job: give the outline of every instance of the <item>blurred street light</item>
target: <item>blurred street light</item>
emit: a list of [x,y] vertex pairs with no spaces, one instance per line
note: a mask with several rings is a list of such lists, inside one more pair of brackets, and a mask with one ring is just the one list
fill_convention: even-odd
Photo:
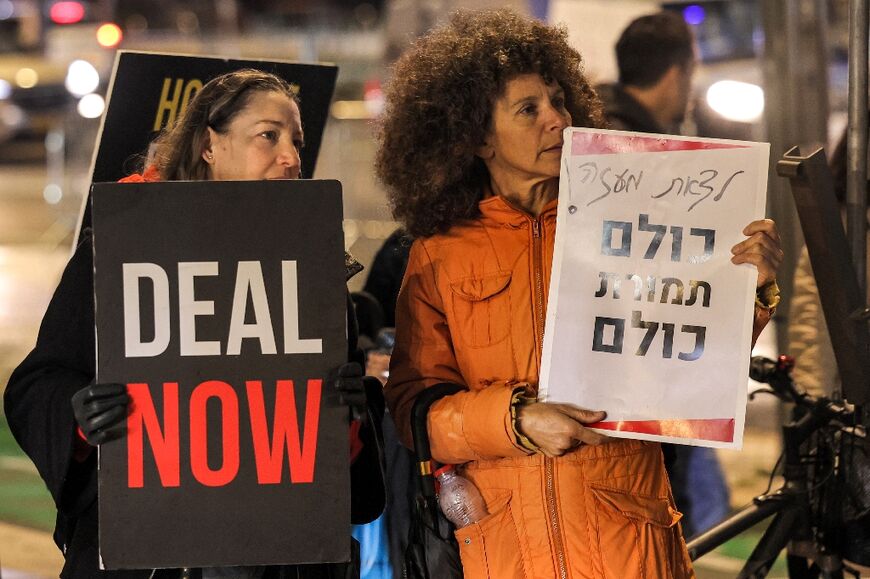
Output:
[[105,23],[98,28],[97,33],[97,40],[100,45],[107,48],[114,48],[121,42],[123,35],[121,28],[116,23]]
[[15,11],[14,6],[10,0],[0,0],[0,20],[4,20],[8,19],[12,17]]
[[753,122],[759,120],[764,110],[764,93],[762,88],[754,84],[731,80],[722,80],[711,85],[706,94],[707,102],[712,109],[727,120],[742,122]]
[[27,89],[31,88],[37,85],[39,81],[39,75],[34,69],[27,67],[21,68],[15,73],[15,79],[16,83],[20,88]]
[[50,9],[49,14],[51,20],[56,24],[74,24],[79,22],[85,17],[85,8],[81,2],[73,1],[61,1],[53,4]]
[[105,101],[101,95],[93,93],[84,96],[78,101],[77,110],[82,117],[92,119],[100,117],[105,109]]
[[93,65],[84,60],[75,60],[69,66],[65,82],[65,86],[70,93],[78,98],[93,92],[98,88],[100,80],[99,73]]

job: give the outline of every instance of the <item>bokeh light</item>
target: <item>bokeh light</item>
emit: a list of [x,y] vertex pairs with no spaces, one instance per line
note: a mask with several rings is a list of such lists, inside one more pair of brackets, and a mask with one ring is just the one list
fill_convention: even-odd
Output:
[[754,84],[731,80],[721,80],[710,86],[706,94],[707,104],[717,113],[727,120],[742,122],[753,122],[758,120],[763,112],[765,103],[763,89]]
[[77,110],[82,117],[91,119],[100,117],[105,109],[105,102],[102,96],[95,94],[90,94],[81,98],[77,106]]
[[107,23],[100,26],[97,31],[97,40],[100,45],[107,48],[112,48],[116,46],[121,42],[123,35],[121,28],[116,23]]
[[0,20],[4,20],[8,19],[14,15],[15,11],[14,6],[11,0],[0,0]]
[[57,24],[73,24],[79,22],[84,18],[85,12],[84,6],[80,2],[72,1],[57,2],[51,6],[49,14],[52,21]]
[[63,195],[61,187],[58,184],[51,183],[46,185],[43,192],[43,197],[46,202],[53,205],[59,203]]
[[15,82],[20,88],[27,89],[31,88],[37,85],[39,81],[39,75],[33,68],[20,68],[15,75]]
[[65,83],[67,90],[75,96],[80,97],[93,92],[98,88],[100,80],[99,73],[93,65],[84,60],[75,60],[69,65]]
[[683,17],[686,23],[693,26],[700,25],[705,20],[706,14],[704,9],[702,6],[693,4],[688,6],[683,9]]

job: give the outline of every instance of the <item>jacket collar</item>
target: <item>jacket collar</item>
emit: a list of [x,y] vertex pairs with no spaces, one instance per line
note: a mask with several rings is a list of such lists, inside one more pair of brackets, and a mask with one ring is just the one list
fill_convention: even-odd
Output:
[[597,87],[605,106],[605,115],[612,124],[615,120],[619,126],[623,126],[633,131],[655,133],[666,133],[665,129],[655,120],[650,112],[641,103],[625,90],[622,84],[613,84]]
[[[498,195],[494,195],[486,198],[479,202],[479,209],[484,219],[488,219],[494,221],[499,224],[513,226],[520,226],[536,220],[532,215],[510,203],[507,199]],[[541,219],[555,218],[558,203],[558,199],[554,199],[545,206],[540,216]]]

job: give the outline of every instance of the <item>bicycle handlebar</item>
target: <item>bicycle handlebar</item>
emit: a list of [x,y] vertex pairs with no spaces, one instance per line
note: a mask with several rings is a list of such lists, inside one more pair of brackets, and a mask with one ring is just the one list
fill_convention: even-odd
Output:
[[782,355],[775,361],[762,356],[755,356],[751,358],[749,377],[756,381],[769,384],[777,397],[808,409],[820,417],[829,419],[850,420],[855,413],[841,403],[833,401],[825,396],[817,397],[797,389],[791,376],[791,372],[794,366],[794,359],[788,356]]

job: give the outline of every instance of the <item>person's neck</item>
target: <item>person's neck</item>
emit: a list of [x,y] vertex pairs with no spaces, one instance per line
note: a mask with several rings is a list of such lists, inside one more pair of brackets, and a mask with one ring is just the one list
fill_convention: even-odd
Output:
[[531,216],[536,218],[542,213],[545,206],[558,197],[558,189],[559,179],[555,177],[544,180],[537,181],[511,182],[505,178],[501,180],[491,177],[490,183],[491,193],[502,197],[515,207],[524,211]]
[[658,83],[648,88],[643,88],[630,85],[623,85],[623,90],[640,103],[661,128],[667,132],[673,129],[675,122],[670,113],[669,108],[669,97]]

